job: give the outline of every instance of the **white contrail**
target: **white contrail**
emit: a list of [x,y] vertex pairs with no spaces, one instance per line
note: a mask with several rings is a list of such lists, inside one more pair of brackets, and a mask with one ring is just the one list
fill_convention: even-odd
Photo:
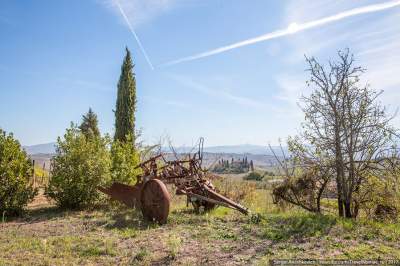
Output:
[[337,14],[320,19],[300,24],[292,23],[287,28],[274,31],[260,36],[235,43],[215,49],[201,53],[186,57],[175,60],[163,64],[160,66],[169,66],[210,56],[225,52],[230,50],[268,40],[273,39],[292,34],[297,32],[302,31],[336,21],[344,19],[348,17],[379,11],[395,7],[400,5],[400,0],[395,1],[390,1],[385,3],[370,5],[345,11]]
[[118,7],[120,12],[124,19],[130,30],[137,42],[147,62],[152,70],[154,70],[154,67],[148,55],[141,42],[131,24],[123,9],[120,4],[118,0],[115,1],[115,2]]

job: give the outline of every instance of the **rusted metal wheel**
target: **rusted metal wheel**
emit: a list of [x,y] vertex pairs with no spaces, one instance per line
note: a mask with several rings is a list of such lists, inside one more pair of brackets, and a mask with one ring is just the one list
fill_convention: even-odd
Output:
[[142,189],[141,196],[141,207],[142,213],[145,218],[150,221],[155,221],[161,224],[166,224],[169,212],[170,200],[170,196],[165,184],[161,181],[157,179],[151,179],[145,183]]

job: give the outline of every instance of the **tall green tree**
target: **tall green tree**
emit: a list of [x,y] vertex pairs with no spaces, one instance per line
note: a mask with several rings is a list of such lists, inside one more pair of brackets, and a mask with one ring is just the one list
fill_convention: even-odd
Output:
[[118,91],[116,104],[115,117],[115,134],[114,139],[122,142],[126,142],[130,137],[135,142],[135,122],[136,100],[136,84],[135,75],[133,71],[134,66],[132,60],[130,51],[126,47],[126,53],[121,69],[121,73],[118,84]]
[[87,114],[82,116],[82,122],[79,128],[81,131],[86,137],[91,136],[99,137],[100,136],[100,132],[98,126],[98,120],[97,115],[93,112],[91,108],[89,108],[89,110]]

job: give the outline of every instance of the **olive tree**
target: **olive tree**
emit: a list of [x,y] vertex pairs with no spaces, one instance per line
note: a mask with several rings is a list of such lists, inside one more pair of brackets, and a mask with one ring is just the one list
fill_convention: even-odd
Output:
[[109,137],[97,137],[87,138],[74,124],[67,130],[63,138],[58,137],[56,148],[56,155],[52,158],[51,177],[45,193],[49,197],[55,200],[60,207],[67,208],[76,208],[93,205],[99,199],[100,195],[97,189],[98,186],[108,184],[111,179],[110,172],[111,162],[109,148]]
[[14,139],[13,134],[8,134],[0,129],[0,215],[17,215],[21,213],[23,209],[34,197],[37,193],[37,190],[33,188],[30,179],[33,173],[33,167],[30,160],[18,141]]

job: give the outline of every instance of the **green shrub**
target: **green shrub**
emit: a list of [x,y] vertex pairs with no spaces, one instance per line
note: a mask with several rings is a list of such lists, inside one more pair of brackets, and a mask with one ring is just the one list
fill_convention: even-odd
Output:
[[252,172],[242,178],[245,180],[250,180],[261,181],[264,177],[264,176],[257,172]]
[[140,168],[134,169],[140,162],[140,158],[136,148],[133,142],[129,138],[127,142],[121,142],[117,140],[112,144],[111,151],[112,163],[111,168],[111,172],[112,180],[115,181],[127,184],[135,184],[137,175],[140,174]]
[[275,173],[271,171],[265,171],[264,176],[268,176],[273,177],[275,176]]
[[37,190],[33,188],[29,181],[33,172],[33,168],[31,163],[24,150],[22,150],[18,141],[14,139],[12,134],[7,134],[2,130],[0,128],[0,215],[17,215],[21,213],[23,209],[34,197],[37,193]]
[[97,189],[98,185],[104,185],[110,183],[110,165],[111,167],[110,153],[108,149],[109,137],[103,137],[86,138],[74,124],[65,132],[64,139],[58,138],[56,150],[56,155],[52,160],[51,178],[45,193],[48,197],[54,199],[59,206],[65,208],[77,208],[94,204],[98,200],[100,195]]
[[363,183],[360,185],[360,189],[354,193],[353,200],[357,203],[359,207],[366,215],[369,218],[380,220],[394,221],[398,219],[398,215],[400,210],[400,193],[397,185],[398,173],[393,173],[396,175],[392,176],[389,170],[383,173],[384,178],[372,175],[367,176]]

